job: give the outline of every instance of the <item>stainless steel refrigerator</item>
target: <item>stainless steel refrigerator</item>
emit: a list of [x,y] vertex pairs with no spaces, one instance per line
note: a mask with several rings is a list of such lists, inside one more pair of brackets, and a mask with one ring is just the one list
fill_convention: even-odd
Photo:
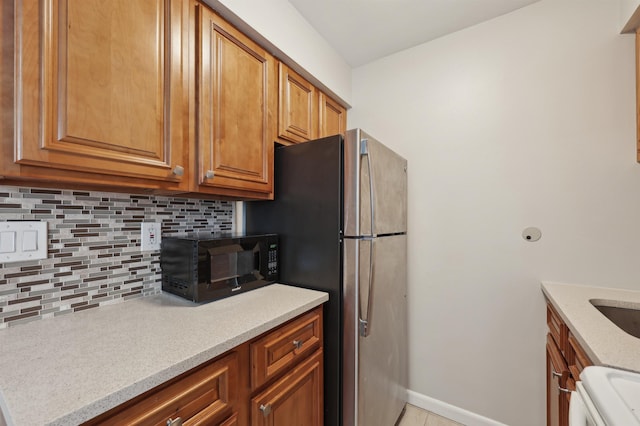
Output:
[[271,232],[279,234],[279,254],[280,282],[329,292],[329,299],[324,311],[324,382],[325,426],[393,426],[403,410],[406,399],[407,373],[407,302],[406,297],[407,161],[361,130],[355,129],[346,133],[295,145],[277,147],[275,153],[275,201],[245,202],[246,233]]

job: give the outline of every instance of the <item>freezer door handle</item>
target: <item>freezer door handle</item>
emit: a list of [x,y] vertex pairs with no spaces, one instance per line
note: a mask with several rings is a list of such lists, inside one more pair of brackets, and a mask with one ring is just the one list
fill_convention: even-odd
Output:
[[[366,310],[362,309],[360,305],[359,324],[359,332],[361,337],[366,337],[370,334],[371,326],[374,285],[375,283],[375,239],[370,238],[361,240],[362,241],[367,241],[370,243],[369,256],[369,268],[367,293],[366,302]],[[362,297],[360,297],[360,303],[362,306]],[[361,277],[359,273],[357,277]],[[362,288],[359,285],[358,288]]]
[[370,219],[370,227],[369,236],[375,236],[374,232],[375,216],[375,186],[374,182],[373,171],[371,167],[372,162],[371,159],[371,154],[368,143],[368,139],[362,139],[360,142],[360,153],[361,157],[366,157],[367,165],[368,169],[369,185]]

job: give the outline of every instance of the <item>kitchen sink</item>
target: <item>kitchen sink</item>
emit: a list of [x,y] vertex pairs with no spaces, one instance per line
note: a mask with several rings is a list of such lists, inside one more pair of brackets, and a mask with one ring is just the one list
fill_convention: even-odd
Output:
[[625,332],[637,338],[640,338],[640,306],[614,306],[610,306],[615,303],[618,304],[620,303],[604,300],[590,300],[591,304],[608,319]]

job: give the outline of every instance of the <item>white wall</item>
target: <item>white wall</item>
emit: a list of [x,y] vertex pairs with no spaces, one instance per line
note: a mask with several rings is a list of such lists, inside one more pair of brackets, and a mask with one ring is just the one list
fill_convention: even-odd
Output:
[[[545,0],[506,15],[353,70],[353,108],[349,114],[350,127],[362,127],[409,159],[409,206],[410,388],[414,391],[510,425],[541,425],[545,423],[545,309],[540,280],[640,289],[640,166],[635,161],[634,37],[619,35],[620,3],[600,0]],[[520,233],[527,226],[538,226],[544,235],[538,243],[524,242]]]
[[636,10],[640,5],[640,0],[620,0],[621,7],[620,22],[620,30],[624,27]]
[[316,78],[337,96],[347,103],[351,103],[351,68],[329,44],[316,31],[287,0],[204,0],[217,10],[216,5],[221,4],[227,8]]

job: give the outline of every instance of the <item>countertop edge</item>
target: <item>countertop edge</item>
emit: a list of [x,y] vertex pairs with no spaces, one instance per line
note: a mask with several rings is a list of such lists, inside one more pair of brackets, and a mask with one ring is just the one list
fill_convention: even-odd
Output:
[[598,356],[587,343],[583,337],[581,332],[574,326],[570,318],[569,318],[561,307],[559,303],[554,297],[553,291],[548,287],[551,285],[556,285],[559,283],[542,282],[541,287],[546,299],[549,301],[563,321],[571,331],[578,341],[581,346],[585,351],[590,360],[596,364],[602,364],[602,362]]
[[[115,393],[109,395],[74,412],[54,420],[48,425],[53,426],[65,426],[85,422],[118,406],[200,365],[209,361],[242,344],[320,305],[328,300],[328,294],[318,300],[311,302],[250,330],[234,338],[226,341],[206,351],[196,354],[179,364],[175,364],[162,372],[134,384]],[[108,400],[107,404],[103,403]]]
[[621,330],[597,310],[589,301],[595,299],[603,299],[610,301],[612,305],[626,306],[630,303],[635,304],[640,303],[640,291],[624,289],[571,284],[547,281],[542,281],[541,286],[543,294],[555,309],[592,362],[596,365],[616,368],[629,371],[640,372],[640,360],[637,356],[640,351],[640,339],[634,337]]
[[[221,300],[219,306],[223,306],[223,315],[238,312],[242,300],[248,300],[250,316],[246,330],[243,322],[241,326],[235,327],[236,331],[226,334],[208,347],[208,342],[200,346],[197,351],[189,352],[182,358],[170,358],[177,361],[166,362],[156,370],[147,369],[129,379],[123,372],[120,376],[122,387],[114,390],[115,386],[105,389],[104,394],[94,393],[99,396],[95,399],[87,398],[79,403],[70,404],[68,399],[60,402],[61,409],[57,412],[49,412],[44,408],[40,408],[40,412],[30,413],[29,407],[37,406],[37,402],[31,403],[25,402],[25,395],[29,390],[22,390],[16,395],[10,394],[0,386],[1,406],[8,426],[20,424],[44,424],[53,426],[83,423],[192,369],[215,358],[236,347],[328,301],[328,293],[279,284],[269,286],[226,299]],[[210,320],[208,308],[194,309],[188,311],[192,321],[201,313],[206,316],[202,320]],[[126,305],[134,310],[139,306],[135,303],[144,303],[141,298],[113,306],[120,306],[120,311]],[[256,308],[263,299],[268,299],[272,305],[265,306],[264,311]],[[157,316],[164,306],[159,303],[152,313]],[[16,389],[15,378],[6,382],[10,388]],[[32,323],[15,327],[39,327]],[[48,325],[43,321],[55,321],[55,319],[42,320],[45,329]],[[282,300],[290,295],[292,300]],[[169,301],[183,305],[184,302]],[[108,315],[103,313],[101,321]],[[82,389],[76,392],[82,395]],[[211,307],[218,302],[212,302]]]

